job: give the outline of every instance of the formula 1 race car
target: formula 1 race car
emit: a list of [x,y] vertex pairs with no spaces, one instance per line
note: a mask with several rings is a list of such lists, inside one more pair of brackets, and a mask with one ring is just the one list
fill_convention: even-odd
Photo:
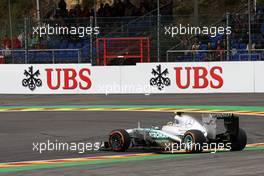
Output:
[[[103,142],[102,149],[120,152],[135,148],[144,148],[157,149],[165,151],[174,149],[181,150],[184,146],[184,151],[189,152],[202,152],[204,149],[203,145],[215,144],[214,147],[221,145],[220,146],[225,147],[231,151],[240,151],[244,149],[247,143],[247,136],[244,130],[239,127],[239,117],[233,114],[224,114],[214,113],[202,114],[202,121],[200,122],[191,115],[185,114],[187,113],[177,112],[174,118],[174,122],[169,122],[165,125],[160,128],[153,125],[151,128],[141,128],[139,123],[138,128],[130,129],[117,129],[112,131],[109,136],[109,140],[107,142]],[[223,125],[222,129],[218,130],[218,122],[222,119]]]

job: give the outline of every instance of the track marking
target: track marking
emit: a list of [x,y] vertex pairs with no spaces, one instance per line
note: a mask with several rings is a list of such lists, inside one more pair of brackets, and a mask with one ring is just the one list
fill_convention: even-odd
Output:
[[148,112],[174,112],[181,111],[185,112],[202,113],[231,113],[243,115],[245,115],[264,116],[264,109],[259,111],[247,110],[226,109],[221,109],[191,108],[183,108],[175,106],[175,108],[154,107],[146,108],[136,107],[130,106],[132,107],[110,107],[112,108],[107,107],[103,107],[99,108],[95,107],[88,107],[84,108],[80,107],[56,107],[52,108],[48,107],[31,107],[27,108],[27,107],[22,108],[8,107],[0,107],[0,112],[47,112],[52,111],[52,112],[56,111],[59,112],[80,111],[127,111]]
[[[25,170],[40,169],[49,168],[53,168],[67,166],[72,166],[88,164],[103,164],[116,162],[129,161],[142,160],[155,159],[168,158],[182,156],[195,156],[198,154],[194,155],[189,153],[187,153],[180,151],[181,152],[176,152],[173,154],[166,154],[144,153],[128,154],[120,155],[98,156],[87,157],[79,158],[72,158],[60,159],[48,160],[30,161],[16,162],[4,163],[0,163],[0,173],[3,172],[8,172]],[[257,143],[255,144],[248,144],[246,148],[246,150],[257,150],[264,149],[264,143]],[[205,152],[204,154],[208,153],[209,152]],[[220,153],[222,152],[218,152],[216,153]]]

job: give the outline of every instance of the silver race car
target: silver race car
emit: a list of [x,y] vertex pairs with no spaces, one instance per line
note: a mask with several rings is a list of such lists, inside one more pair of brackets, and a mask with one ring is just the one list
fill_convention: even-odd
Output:
[[[244,149],[247,143],[247,136],[244,130],[239,127],[239,117],[233,114],[220,114],[214,113],[202,114],[202,120],[198,121],[194,116],[185,113],[177,112],[173,122],[169,122],[165,125],[161,127],[153,126],[150,128],[141,128],[139,123],[137,128],[131,129],[117,129],[112,131],[109,135],[109,139],[107,142],[103,142],[102,149],[120,152],[135,148],[145,148],[163,150],[161,151],[180,150],[184,149],[187,152],[202,152],[206,146],[213,144],[214,148],[220,147],[226,148],[232,151],[240,151]],[[222,129],[217,129],[221,119],[222,121]]]

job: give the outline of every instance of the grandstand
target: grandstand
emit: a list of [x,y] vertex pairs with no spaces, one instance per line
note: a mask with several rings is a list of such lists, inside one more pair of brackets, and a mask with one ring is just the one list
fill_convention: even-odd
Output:
[[[234,1],[226,1],[198,0],[199,14],[194,14],[194,8],[193,4],[179,0],[161,1],[151,0],[146,3],[134,0],[128,1],[121,1],[117,0],[113,3],[103,3],[95,1],[95,5],[84,0],[79,4],[69,5],[57,4],[52,1],[42,1],[41,6],[41,17],[40,22],[36,17],[36,10],[34,4],[30,4],[30,13],[21,12],[20,18],[12,17],[12,26],[9,25],[8,17],[0,19],[3,26],[0,32],[0,37],[2,38],[1,53],[6,63],[91,63],[94,65],[103,65],[134,64],[137,62],[162,62],[213,61],[234,61],[263,60],[264,10],[261,0],[255,5],[255,1],[240,0]],[[179,24],[188,25],[195,25],[198,21],[198,26],[232,26],[232,35],[222,35],[218,34],[212,38],[210,35],[180,35],[173,37],[165,35],[164,27],[169,26],[174,26]],[[39,26],[48,26],[46,25],[69,27],[100,27],[100,35],[86,35],[84,38],[77,35],[46,35],[42,37],[33,34],[33,28]],[[103,48],[111,48],[112,56],[103,64],[99,61],[102,57],[107,57],[108,53]],[[139,37],[145,38],[147,42],[133,42],[133,38]],[[110,41],[103,47],[97,42],[103,39]],[[212,4],[220,10],[215,12],[208,6]],[[11,3],[10,6],[17,4]]]

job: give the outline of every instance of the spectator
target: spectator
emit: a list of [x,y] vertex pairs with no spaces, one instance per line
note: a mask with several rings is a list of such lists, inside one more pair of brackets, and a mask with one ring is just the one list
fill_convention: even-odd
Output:
[[126,8],[124,14],[124,16],[134,16],[135,13],[136,15],[136,10],[137,10],[135,6],[128,0],[127,0],[124,5]]
[[37,48],[35,49],[39,48],[39,45],[40,41],[39,34],[38,36],[37,34],[33,36],[30,42],[30,47],[33,48]]
[[138,16],[141,16],[146,14],[147,12],[147,11],[143,3],[141,3],[140,6]]
[[255,44],[255,49],[263,49],[261,41],[258,41],[256,45]]
[[120,0],[115,0],[113,5],[112,10],[113,13],[112,13],[114,17],[117,16],[117,17],[124,16],[124,11],[125,7],[122,1]]
[[97,16],[102,17],[104,16],[104,4],[102,3],[101,2],[100,7],[97,12]]
[[81,8],[80,4],[77,4],[75,8],[75,10],[77,18],[79,18],[83,17],[83,12]]
[[93,16],[94,18],[95,14],[95,10],[92,8],[90,11],[90,16]]
[[20,48],[21,48],[21,43],[17,36],[15,36],[12,38],[13,48],[17,49]]
[[[251,49],[253,50],[257,49],[254,47],[257,45],[254,43],[251,44]],[[249,44],[248,42],[246,50],[249,50]]]
[[107,3],[106,3],[104,7],[104,14],[103,12],[104,16],[105,17],[111,17],[112,16],[111,9],[110,5]]
[[85,5],[83,12],[83,17],[90,17],[91,15],[90,10],[87,5],[86,7]]
[[22,48],[23,44],[24,38],[24,33],[23,32],[19,34],[18,39],[20,41],[21,45]]
[[69,12],[68,17],[71,18],[76,18],[77,17],[76,10],[74,9],[70,9]]
[[224,55],[224,47],[220,40],[218,40],[217,45],[216,52],[217,50],[216,55],[217,53],[217,59],[221,60],[222,62]]
[[3,48],[6,49],[10,49],[11,47],[11,40],[6,34],[3,39]]
[[65,18],[66,16],[67,18],[67,5],[65,1],[66,0],[60,0],[60,3],[59,1],[58,5],[60,16]]
[[208,50],[210,50],[207,54],[207,59],[208,61],[212,61],[214,57],[213,58],[214,55],[212,51],[213,50],[214,50],[212,45],[211,42],[208,42],[207,47]]
[[195,40],[194,44],[192,46],[192,50],[199,50],[200,45],[199,44],[197,40]]
[[143,0],[141,4],[145,9],[145,10],[149,12],[153,9],[151,9],[151,4],[150,0],[144,0],[144,2]]

